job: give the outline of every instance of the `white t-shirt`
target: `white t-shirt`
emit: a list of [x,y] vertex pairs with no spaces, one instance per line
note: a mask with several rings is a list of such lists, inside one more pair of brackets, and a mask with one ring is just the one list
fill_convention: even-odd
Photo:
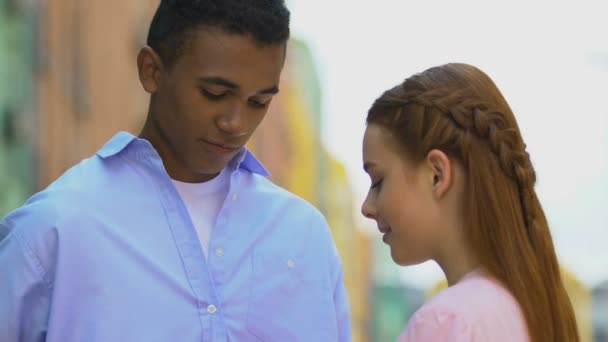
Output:
[[218,176],[206,182],[200,183],[186,183],[173,180],[175,186],[185,204],[197,233],[206,258],[207,256],[211,232],[220,209],[227,195],[229,184],[229,171],[226,167]]

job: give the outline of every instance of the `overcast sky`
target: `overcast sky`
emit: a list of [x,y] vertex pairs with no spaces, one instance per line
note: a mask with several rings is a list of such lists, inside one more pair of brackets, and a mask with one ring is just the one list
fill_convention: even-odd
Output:
[[[365,114],[372,101],[384,90],[398,83],[411,74],[445,62],[465,62],[478,66],[493,78],[509,102],[517,117],[539,178],[537,189],[549,219],[561,261],[589,286],[608,278],[608,140],[608,22],[606,1],[535,2],[518,0],[495,3],[484,1],[432,1],[379,0],[371,1],[314,0],[290,0],[294,36],[305,40],[311,47],[318,65],[323,89],[324,141],[332,154],[346,165],[359,206],[370,183],[361,166],[361,145]],[[442,276],[434,265],[423,265],[418,267],[403,269],[395,267],[404,281],[423,286],[433,283]],[[361,218],[363,227],[375,229],[373,223]],[[344,130],[346,122],[352,129]]]

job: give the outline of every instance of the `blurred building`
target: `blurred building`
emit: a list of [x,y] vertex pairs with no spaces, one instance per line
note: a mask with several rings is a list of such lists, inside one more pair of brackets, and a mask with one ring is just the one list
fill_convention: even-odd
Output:
[[592,313],[593,331],[593,342],[608,342],[608,279],[595,286],[592,291],[593,303]]
[[410,317],[422,306],[425,300],[425,294],[424,290],[419,288],[408,286],[404,284],[380,284],[374,284],[372,293],[374,299],[372,307],[373,316],[372,321],[372,341],[396,341],[398,337],[402,334]]
[[0,0],[0,190],[0,216],[4,216],[7,212],[21,204],[25,198],[30,195],[34,187],[34,149],[32,137],[34,123],[35,98],[34,94],[36,65],[34,46],[36,46],[36,27],[37,19],[36,12],[31,10],[15,1]]
[[148,96],[140,86],[135,62],[137,53],[145,39],[149,22],[158,2],[147,0],[107,0],[101,1],[57,0],[38,2],[39,21],[38,44],[38,66],[35,89],[38,99],[36,117],[38,130],[35,134],[38,167],[37,184],[41,187],[46,185],[64,172],[67,167],[92,154],[120,129],[138,133],[146,113]]

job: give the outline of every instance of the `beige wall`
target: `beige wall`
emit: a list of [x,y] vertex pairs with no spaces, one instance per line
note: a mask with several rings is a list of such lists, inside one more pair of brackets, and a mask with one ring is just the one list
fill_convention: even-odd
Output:
[[118,130],[137,132],[142,124],[147,106],[148,97],[139,84],[135,60],[141,43],[145,40],[148,23],[157,4],[156,0],[55,0],[41,2],[41,19],[39,52],[40,64],[38,76],[39,120],[38,132],[39,162],[39,187],[43,187],[81,159],[92,154]]

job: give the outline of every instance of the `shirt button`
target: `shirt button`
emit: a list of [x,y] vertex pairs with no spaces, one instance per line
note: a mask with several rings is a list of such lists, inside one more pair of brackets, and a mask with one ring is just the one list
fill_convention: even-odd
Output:
[[295,262],[292,260],[288,260],[287,263],[287,267],[291,269],[295,267]]
[[231,197],[232,201],[236,201],[238,197],[237,193],[233,193]]
[[215,305],[212,304],[208,306],[207,310],[209,314],[213,314],[216,313],[217,309]]
[[216,256],[220,257],[224,256],[224,250],[221,248],[216,248],[215,251]]

